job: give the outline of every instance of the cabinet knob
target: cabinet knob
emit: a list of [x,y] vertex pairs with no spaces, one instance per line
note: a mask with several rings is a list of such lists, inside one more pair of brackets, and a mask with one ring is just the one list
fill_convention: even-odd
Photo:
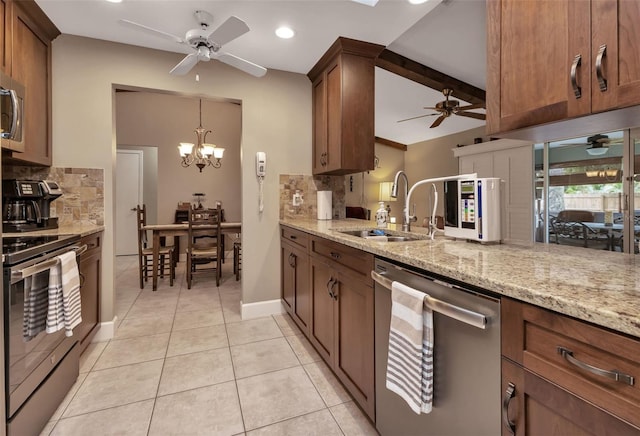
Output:
[[511,421],[508,416],[508,412],[510,403],[512,399],[515,395],[516,386],[510,381],[504,395],[502,405],[502,418],[504,426],[509,430],[511,434],[515,434],[515,422]]

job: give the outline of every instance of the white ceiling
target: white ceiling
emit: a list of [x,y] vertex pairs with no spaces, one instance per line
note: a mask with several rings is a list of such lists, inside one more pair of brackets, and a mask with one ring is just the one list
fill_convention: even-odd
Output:
[[[485,0],[431,0],[421,5],[412,5],[406,0],[380,0],[374,8],[348,0],[216,0],[202,1],[180,0],[124,0],[120,3],[110,3],[103,0],[35,0],[62,33],[101,39],[179,53],[176,57],[176,64],[190,51],[186,46],[120,25],[118,19],[127,19],[183,38],[187,30],[198,27],[193,12],[204,9],[214,15],[213,29],[233,14],[247,23],[251,31],[224,46],[223,50],[268,68],[306,74],[338,36],[342,36],[384,45],[392,51],[482,89],[485,83]],[[376,135],[394,141],[409,144],[481,126],[485,122],[453,115],[437,128],[428,129],[435,117],[427,117],[397,124],[398,120],[429,113],[422,107],[431,106],[444,99],[442,93],[376,68]],[[292,40],[281,40],[274,35],[275,28],[286,23],[297,32]],[[168,74],[174,65],[166,65]]]

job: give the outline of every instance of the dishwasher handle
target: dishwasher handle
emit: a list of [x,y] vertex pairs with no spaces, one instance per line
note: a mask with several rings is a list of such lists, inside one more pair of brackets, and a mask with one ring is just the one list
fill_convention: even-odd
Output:
[[[424,300],[424,305],[434,311],[480,329],[485,329],[487,324],[487,318],[485,315],[457,306],[432,297],[425,293]],[[386,288],[391,289],[393,281],[379,273],[371,270],[371,277],[378,283]]]

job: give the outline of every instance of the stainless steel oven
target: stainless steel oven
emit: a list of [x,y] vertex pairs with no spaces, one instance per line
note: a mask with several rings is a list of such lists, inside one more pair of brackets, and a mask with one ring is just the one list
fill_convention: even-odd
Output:
[[64,329],[50,334],[45,331],[30,330],[29,320],[35,306],[47,308],[48,298],[43,289],[43,297],[36,301],[31,293],[39,286],[48,288],[49,270],[57,263],[57,256],[71,250],[79,254],[82,249],[77,245],[80,239],[78,235],[60,236],[38,236],[27,235],[16,237],[3,237],[3,300],[4,350],[5,418],[7,435],[39,434],[77,378],[79,369],[77,338],[65,336]]

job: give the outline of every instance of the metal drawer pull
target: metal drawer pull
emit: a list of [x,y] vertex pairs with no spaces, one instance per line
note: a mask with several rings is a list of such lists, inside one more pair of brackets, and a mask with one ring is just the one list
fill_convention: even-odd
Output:
[[515,385],[510,381],[504,395],[502,405],[502,418],[504,426],[509,430],[511,434],[515,434],[515,422],[511,421],[508,416],[508,411],[510,403],[512,399],[515,395]]
[[607,90],[607,79],[603,76],[602,65],[602,61],[606,54],[606,44],[604,44],[599,47],[599,49],[596,60],[596,74],[599,85],[600,91],[603,92]]
[[332,252],[334,251],[330,252],[330,256],[335,259],[340,259],[340,253],[336,252]]
[[291,234],[290,239],[295,240],[298,238],[294,235],[292,235]]
[[590,365],[575,358],[572,351],[558,345],[557,350],[560,355],[570,363],[582,369],[597,375],[601,376],[633,386],[634,384],[634,377],[630,375],[622,373],[616,370],[606,370]]
[[576,99],[581,98],[581,88],[577,82],[577,69],[581,64],[581,55],[579,54],[575,56],[575,57],[571,67],[570,77],[571,83]]

